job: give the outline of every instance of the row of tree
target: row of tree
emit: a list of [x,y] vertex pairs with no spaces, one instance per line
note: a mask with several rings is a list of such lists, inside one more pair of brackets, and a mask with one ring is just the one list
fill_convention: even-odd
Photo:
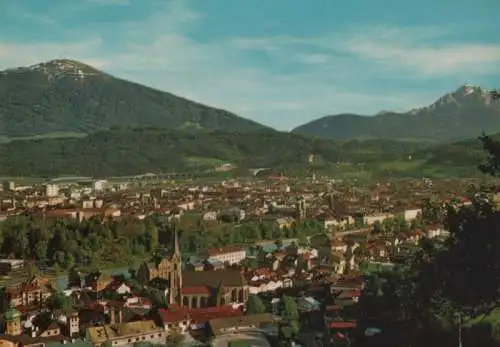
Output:
[[206,225],[199,218],[194,222],[189,217],[178,222],[172,223],[159,216],[154,215],[142,220],[131,218],[123,218],[118,220],[95,218],[85,219],[81,221],[72,218],[58,219],[50,219],[35,215],[19,215],[7,219],[0,224],[0,257],[30,260],[40,266],[52,266],[56,271],[76,267],[100,267],[126,264],[136,267],[143,260],[162,250],[169,250],[172,246],[174,231],[178,231],[183,254],[195,253],[208,248],[214,248],[234,244],[254,244],[259,241],[289,238],[296,238],[301,243],[308,243],[308,236],[326,232],[319,221],[306,221],[287,229],[281,229],[273,222],[248,221],[236,227],[232,224],[222,224]]

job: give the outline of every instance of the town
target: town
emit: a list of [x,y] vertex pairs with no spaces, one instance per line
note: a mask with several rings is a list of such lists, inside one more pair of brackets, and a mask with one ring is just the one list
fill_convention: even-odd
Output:
[[[473,188],[484,183],[479,180],[394,179],[372,183],[337,180],[325,177],[303,179],[281,176],[205,182],[190,180],[143,179],[113,182],[104,179],[50,180],[33,183],[5,181],[0,197],[2,316],[3,333],[0,337],[2,346],[57,346],[65,344],[84,346],[164,345],[173,346],[268,346],[272,345],[349,346],[361,334],[375,339],[380,328],[359,321],[365,311],[360,305],[360,296],[371,274],[384,269],[390,269],[418,250],[422,239],[440,243],[448,234],[444,222],[444,205],[467,205]],[[491,201],[497,201],[496,191],[491,191]]]

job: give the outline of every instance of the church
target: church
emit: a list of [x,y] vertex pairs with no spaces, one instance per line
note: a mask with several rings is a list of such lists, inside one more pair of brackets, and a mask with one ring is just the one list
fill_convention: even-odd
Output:
[[176,304],[190,308],[217,307],[235,303],[244,303],[248,299],[249,289],[246,280],[240,270],[228,269],[213,271],[186,271],[182,269],[182,260],[178,234],[175,231],[174,238],[174,248],[173,252],[156,263],[152,263],[148,264],[148,277],[150,281],[158,280],[162,280],[166,282],[168,287],[168,296],[170,304]]

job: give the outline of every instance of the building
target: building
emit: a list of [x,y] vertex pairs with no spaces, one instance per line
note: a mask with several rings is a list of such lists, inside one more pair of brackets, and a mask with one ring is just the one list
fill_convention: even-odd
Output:
[[306,202],[303,196],[298,201],[296,207],[296,212],[297,216],[296,217],[300,220],[302,220],[306,218],[306,214],[307,208]]
[[205,255],[207,260],[211,262],[215,260],[224,263],[235,264],[239,263],[245,259],[247,255],[245,247],[233,246],[228,246],[220,248],[212,249],[207,250]]
[[18,259],[0,259],[0,273],[4,275],[6,275],[11,272],[14,271],[19,271],[23,269],[24,267],[24,260]]
[[45,195],[48,197],[57,197],[59,194],[59,186],[56,184],[46,184],[45,187]]
[[157,279],[162,280],[168,284],[167,288],[170,304],[177,304],[189,308],[216,307],[222,306],[231,303],[236,303],[240,304],[246,302],[249,294],[249,289],[245,278],[240,270],[228,269],[213,271],[182,271],[181,254],[177,233],[174,234],[174,252],[155,264],[150,264],[147,268],[149,281],[152,281]]
[[174,238],[174,253],[164,258],[159,262],[155,264],[148,264],[148,276],[149,280],[160,279],[166,280],[169,286],[168,289],[169,303],[178,303],[182,302],[181,289],[183,287],[182,262],[178,233],[175,231]]
[[[67,343],[69,336],[74,336],[79,334],[79,322],[78,315],[74,313],[62,317],[63,319],[58,321],[50,319],[46,319],[36,322],[32,321],[22,324],[21,313],[12,307],[3,314],[5,322],[5,334],[0,336],[0,346],[5,347],[43,347],[55,343]],[[62,334],[64,330],[68,335]]]
[[86,335],[94,347],[103,346],[106,342],[113,346],[131,346],[136,343],[143,342],[143,343],[164,344],[167,334],[163,328],[159,327],[151,320],[144,320],[118,324],[108,324],[100,326],[95,326],[87,328]]
[[262,325],[269,324],[273,322],[273,318],[272,314],[268,313],[263,313],[265,314],[260,314],[244,316],[240,316],[223,318],[216,318],[209,321],[209,324],[212,335],[216,336],[229,333],[236,333],[240,331],[251,330],[259,329]]
[[27,307],[32,306],[39,307],[43,305],[53,294],[53,290],[49,285],[41,283],[40,279],[35,279],[27,281],[18,285],[12,287],[8,287],[5,292],[11,306],[12,307]]
[[92,190],[95,192],[102,192],[106,188],[107,180],[96,180],[92,182]]
[[3,181],[2,185],[3,189],[3,191],[14,191],[16,187],[15,182],[13,181]]

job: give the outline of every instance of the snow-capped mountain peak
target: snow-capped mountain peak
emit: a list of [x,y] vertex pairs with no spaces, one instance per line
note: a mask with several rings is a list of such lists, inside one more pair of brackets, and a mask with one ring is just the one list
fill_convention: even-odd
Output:
[[4,70],[0,72],[2,74],[14,72],[22,72],[31,71],[41,73],[47,76],[48,80],[51,82],[63,78],[69,78],[82,81],[89,76],[96,75],[104,75],[103,73],[86,64],[74,60],[64,59],[56,59],[58,60],[53,60],[26,67],[22,67]]
[[28,69],[33,70],[40,71],[52,77],[69,76],[82,80],[86,77],[90,75],[94,75],[101,74],[99,71],[87,65],[77,61],[66,59],[58,59],[30,66]]
[[408,114],[415,114],[427,111],[431,111],[439,107],[459,107],[472,102],[472,103],[476,104],[482,102],[486,105],[490,105],[492,100],[489,91],[479,86],[474,85],[470,83],[466,83],[453,92],[445,94],[437,100],[432,104],[428,106],[416,108],[408,112]]

